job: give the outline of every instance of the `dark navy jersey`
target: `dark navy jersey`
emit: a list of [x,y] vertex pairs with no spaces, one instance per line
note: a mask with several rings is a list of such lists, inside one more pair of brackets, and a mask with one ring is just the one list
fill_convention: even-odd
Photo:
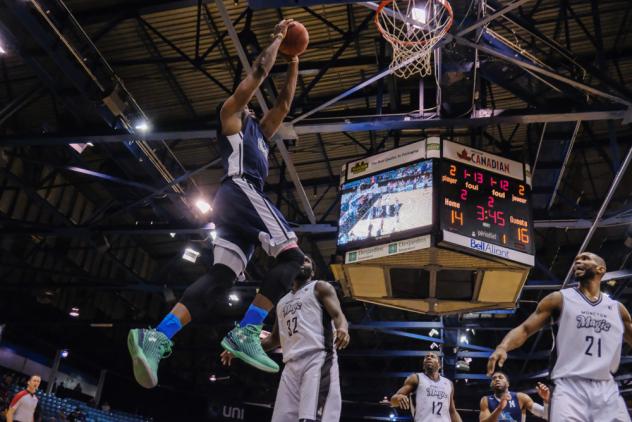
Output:
[[227,136],[219,134],[218,139],[220,147],[220,152],[225,174],[224,177],[238,177],[243,176],[255,184],[258,189],[262,190],[266,178],[268,174],[268,144],[258,121],[253,116],[247,116],[242,123],[242,130],[238,133],[233,135]]
[[[499,415],[498,421],[509,422],[522,422],[522,412],[518,398],[517,393],[510,392],[511,398],[508,402],[506,407],[502,411],[500,417]],[[491,413],[498,407],[500,401],[492,394],[487,397],[488,401],[488,407]]]

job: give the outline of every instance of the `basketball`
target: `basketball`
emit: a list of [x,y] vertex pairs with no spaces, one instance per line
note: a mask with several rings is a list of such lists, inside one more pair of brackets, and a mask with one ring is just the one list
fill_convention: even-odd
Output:
[[307,48],[309,41],[309,34],[304,25],[299,22],[293,21],[288,28],[287,33],[280,46],[279,50],[284,54],[288,56],[297,56],[303,53]]

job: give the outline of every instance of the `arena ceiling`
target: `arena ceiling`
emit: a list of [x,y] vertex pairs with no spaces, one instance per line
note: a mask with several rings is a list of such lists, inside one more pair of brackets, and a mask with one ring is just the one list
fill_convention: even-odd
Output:
[[[531,164],[534,169],[533,201],[538,258],[515,314],[478,318],[449,317],[439,322],[460,332],[468,328],[471,346],[493,347],[504,333],[533,310],[535,301],[561,284],[587,235],[591,235],[586,248],[605,257],[610,271],[619,271],[607,289],[629,307],[630,249],[623,245],[630,222],[632,173],[627,168],[632,140],[630,124],[632,96],[632,3],[626,0],[522,0],[516,9],[510,1],[454,0],[455,24],[440,49],[441,71],[438,77],[399,79],[390,75],[367,82],[388,68],[390,48],[375,29],[371,2],[250,2],[183,1],[3,0],[0,4],[0,225],[0,314],[7,323],[7,337],[51,350],[66,345],[114,372],[129,373],[124,341],[129,326],[155,324],[185,287],[209,267],[211,214],[201,214],[194,204],[199,197],[211,200],[222,175],[215,138],[216,108],[245,74],[236,42],[251,62],[268,41],[272,25],[288,16],[301,21],[310,31],[310,47],[301,58],[299,83],[290,115],[295,135],[273,146],[267,192],[298,230],[302,248],[315,257],[322,278],[331,277],[328,265],[336,260],[335,237],[340,167],[346,162],[422,139],[430,133]],[[419,351],[430,349],[430,341],[398,335],[379,324],[398,321],[397,329],[427,335],[426,330],[412,324],[435,319],[346,300],[343,307],[354,325],[352,347],[341,359],[345,399],[371,403],[394,391],[403,373],[419,367]],[[258,254],[248,268],[248,278],[235,287],[243,296],[239,304],[219,303],[215,316],[179,336],[176,351],[162,369],[165,384],[180,387],[189,385],[221,395],[238,387],[220,390],[208,382],[208,374],[218,372],[218,341],[242,311],[269,262]],[[511,365],[524,375],[524,386],[544,373],[550,340],[536,335]],[[484,390],[486,381],[476,379],[483,371],[485,350],[462,344],[463,357],[473,356],[469,372],[456,373],[459,387],[472,400]],[[240,367],[231,371],[236,385],[267,385],[258,400],[270,400],[275,382]],[[286,67],[279,62],[261,92],[271,105]],[[185,247],[196,247],[202,254],[195,265],[180,259]],[[81,307],[79,319],[67,317],[69,308]],[[148,132],[138,129],[144,120],[152,126]],[[111,324],[111,328],[94,328],[94,322]],[[325,108],[321,105],[339,96],[344,97]],[[379,374],[380,382],[366,382]]]

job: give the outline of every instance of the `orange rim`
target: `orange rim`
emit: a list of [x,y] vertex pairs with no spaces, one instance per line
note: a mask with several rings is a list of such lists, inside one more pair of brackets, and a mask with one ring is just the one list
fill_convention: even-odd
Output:
[[[390,42],[396,44],[404,46],[419,45],[427,44],[428,40],[412,41],[403,41],[393,37],[385,31],[380,22],[379,16],[380,17],[384,8],[396,0],[383,0],[378,7],[374,19],[374,21],[381,35]],[[452,7],[447,0],[436,0],[447,10],[449,17],[449,21],[446,25],[443,31],[443,37],[450,29],[454,20]]]

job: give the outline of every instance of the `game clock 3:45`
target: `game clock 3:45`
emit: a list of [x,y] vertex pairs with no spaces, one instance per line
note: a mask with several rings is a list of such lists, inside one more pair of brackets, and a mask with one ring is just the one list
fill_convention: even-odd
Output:
[[449,160],[442,160],[440,167],[440,195],[439,202],[441,229],[533,255],[534,250],[531,215],[530,194],[530,187],[523,181]]

